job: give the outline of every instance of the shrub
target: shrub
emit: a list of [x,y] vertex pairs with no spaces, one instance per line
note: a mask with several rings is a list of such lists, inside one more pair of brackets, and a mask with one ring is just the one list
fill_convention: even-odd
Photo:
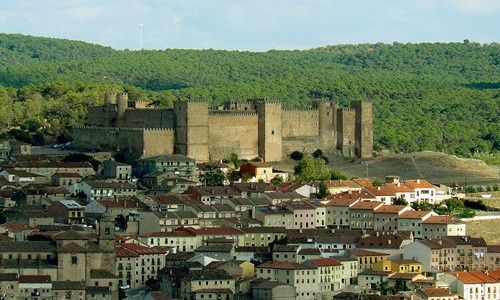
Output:
[[319,158],[324,156],[322,150],[320,149],[316,149],[318,150],[315,150],[312,154],[314,158]]
[[304,156],[302,152],[298,151],[294,151],[290,154],[290,158],[296,161],[298,161],[302,160]]
[[347,178],[344,174],[337,170],[332,169],[330,179],[333,180],[346,180]]

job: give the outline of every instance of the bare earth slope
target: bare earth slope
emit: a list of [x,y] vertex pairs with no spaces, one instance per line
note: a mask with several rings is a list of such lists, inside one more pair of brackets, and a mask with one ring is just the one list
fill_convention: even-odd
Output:
[[[429,180],[434,183],[450,184],[457,181],[460,184],[484,185],[500,184],[500,168],[497,166],[490,166],[479,160],[473,159],[460,158],[456,156],[442,153],[428,151],[404,154],[384,153],[370,160],[362,161],[358,159],[349,159],[333,155],[329,156],[330,165],[350,177],[367,177],[382,180],[388,175],[396,175],[400,176],[404,179],[411,178],[424,178]],[[292,170],[296,162],[288,158],[287,160],[279,164],[280,169]]]

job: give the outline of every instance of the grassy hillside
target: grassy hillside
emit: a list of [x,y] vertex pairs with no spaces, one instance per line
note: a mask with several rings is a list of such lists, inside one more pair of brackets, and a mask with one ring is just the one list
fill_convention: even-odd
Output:
[[100,102],[103,91],[125,89],[134,97],[148,99],[155,104],[168,106],[176,99],[203,99],[215,104],[228,99],[244,99],[258,97],[278,98],[287,106],[307,106],[316,98],[329,98],[345,105],[356,99],[371,99],[374,103],[376,148],[404,152],[435,150],[466,156],[476,153],[497,153],[500,149],[499,95],[500,83],[500,47],[497,43],[485,45],[474,43],[373,44],[332,46],[302,51],[272,51],[257,53],[236,51],[204,50],[119,51],[106,47],[74,41],[5,34],[0,34],[0,86],[0,126],[21,125],[34,129],[41,127],[53,134],[61,134],[66,127],[77,125],[85,114],[87,105]]

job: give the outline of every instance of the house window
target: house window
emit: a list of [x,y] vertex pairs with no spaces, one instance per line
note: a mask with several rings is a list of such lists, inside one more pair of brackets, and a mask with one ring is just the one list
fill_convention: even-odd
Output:
[[78,256],[72,256],[71,259],[71,263],[72,265],[76,265],[78,260],[77,257]]

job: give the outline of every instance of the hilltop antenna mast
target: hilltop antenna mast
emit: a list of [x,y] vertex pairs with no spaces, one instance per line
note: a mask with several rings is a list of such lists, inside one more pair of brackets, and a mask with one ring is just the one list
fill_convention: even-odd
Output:
[[138,23],[139,31],[139,50],[142,50],[143,48],[143,25],[145,24],[141,23]]

